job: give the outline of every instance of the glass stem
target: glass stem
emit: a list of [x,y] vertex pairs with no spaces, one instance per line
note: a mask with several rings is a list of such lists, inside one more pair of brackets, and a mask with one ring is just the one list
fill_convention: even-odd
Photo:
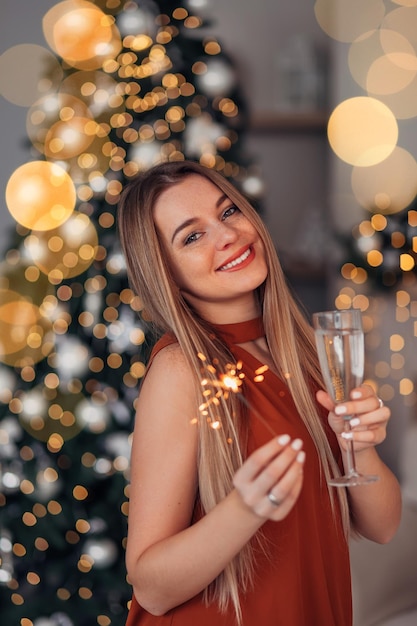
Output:
[[[347,476],[357,476],[358,474],[355,463],[355,456],[353,443],[353,439],[348,439],[347,442],[346,458],[347,460]],[[352,432],[349,423],[350,417],[344,421],[344,428],[345,432]]]

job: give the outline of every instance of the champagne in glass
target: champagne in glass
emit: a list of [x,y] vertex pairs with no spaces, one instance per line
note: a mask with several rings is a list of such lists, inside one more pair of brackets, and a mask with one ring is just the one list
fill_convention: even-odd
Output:
[[[362,324],[361,313],[359,309],[351,309],[313,313],[313,322],[319,361],[326,389],[336,403],[347,402],[350,398],[350,392],[362,383],[364,374],[364,338]],[[347,440],[347,472],[345,476],[334,478],[329,481],[331,485],[344,487],[368,484],[378,480],[378,476],[372,475],[363,476],[356,471],[353,441]],[[349,422],[353,415],[344,416],[346,432],[350,430]]]

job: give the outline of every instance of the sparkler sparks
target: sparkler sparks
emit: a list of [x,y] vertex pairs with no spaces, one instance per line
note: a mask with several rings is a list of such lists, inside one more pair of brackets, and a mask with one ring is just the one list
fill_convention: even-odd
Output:
[[[266,420],[247,400],[242,391],[243,382],[246,376],[243,370],[243,364],[240,360],[235,363],[227,363],[223,372],[219,372],[213,364],[207,363],[207,357],[202,353],[198,353],[198,357],[203,364],[202,369],[208,375],[201,378],[201,385],[204,389],[203,394],[205,401],[199,407],[200,414],[205,417],[209,426],[215,430],[219,430],[222,426],[220,418],[214,419],[210,416],[210,412],[209,407],[215,406],[219,406],[221,402],[227,401],[230,393],[236,394],[240,402],[246,406],[256,418],[260,420],[275,437],[277,434]],[[259,383],[264,381],[264,375],[269,369],[268,365],[263,365],[255,370],[254,382]]]

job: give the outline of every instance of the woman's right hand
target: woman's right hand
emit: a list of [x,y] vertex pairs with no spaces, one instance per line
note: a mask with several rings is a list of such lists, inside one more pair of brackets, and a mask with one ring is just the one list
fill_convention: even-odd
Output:
[[290,436],[284,434],[272,440],[252,453],[246,460],[236,473],[234,479],[234,486],[246,506],[258,516],[270,520],[279,521],[285,518],[292,509],[300,494],[303,482],[303,469],[305,458],[305,453],[302,449],[303,442],[299,439],[291,440]]

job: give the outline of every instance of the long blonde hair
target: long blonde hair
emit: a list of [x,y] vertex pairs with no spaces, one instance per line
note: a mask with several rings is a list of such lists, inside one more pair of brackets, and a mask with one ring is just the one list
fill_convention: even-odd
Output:
[[[194,162],[178,161],[158,165],[135,178],[124,190],[119,204],[118,227],[132,287],[142,299],[147,312],[159,330],[174,333],[193,373],[193,383],[199,394],[200,404],[204,406],[204,418],[200,420],[198,468],[200,500],[203,512],[208,512],[233,489],[233,476],[245,457],[245,446],[247,435],[247,423],[242,417],[242,405],[235,394],[218,394],[217,402],[207,402],[207,397],[203,396],[201,354],[211,367],[204,367],[204,378],[211,377],[214,384],[220,372],[225,371],[232,358],[226,346],[216,336],[209,324],[198,316],[182,296],[172,274],[154,224],[153,209],[157,199],[165,189],[182,181],[186,176],[197,174],[210,180],[232,201],[255,227],[263,243],[269,272],[266,281],[257,291],[262,312],[266,338],[274,364],[281,377],[287,384],[299,413],[315,444],[325,479],[340,474],[324,430],[311,385],[323,386],[316,353],[313,331],[292,295],[289,289],[270,236],[257,212],[235,187],[219,173]],[[222,611],[231,600],[234,606],[238,623],[241,619],[239,595],[252,584],[254,568],[254,542],[249,542],[205,591],[206,602],[216,601]],[[337,495],[329,488],[334,514],[338,497],[346,536],[349,528],[349,516],[347,498],[343,490],[337,490]],[[222,424],[220,429],[205,427],[207,420]],[[196,406],[196,415],[202,415],[201,411]]]

